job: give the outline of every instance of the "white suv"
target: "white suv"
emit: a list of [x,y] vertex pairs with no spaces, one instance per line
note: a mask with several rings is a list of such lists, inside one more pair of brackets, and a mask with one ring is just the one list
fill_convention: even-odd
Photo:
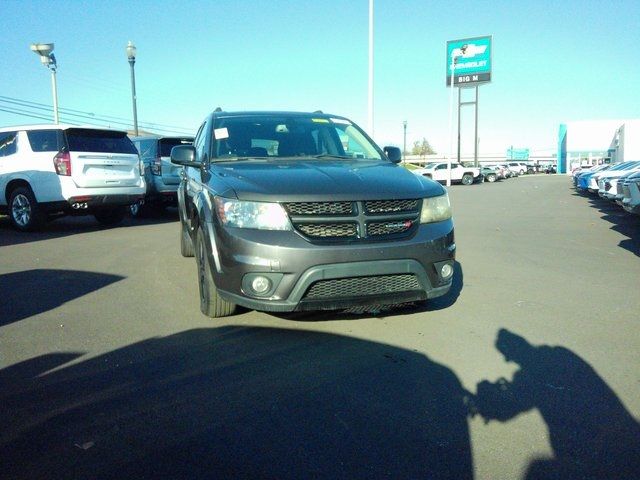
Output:
[[14,226],[20,230],[35,230],[47,219],[69,214],[92,214],[100,223],[109,225],[121,222],[126,212],[126,207],[142,198],[145,192],[145,185],[138,153],[126,132],[89,127],[79,127],[67,125],[38,125],[34,126],[8,127],[0,128],[0,213],[8,214]]

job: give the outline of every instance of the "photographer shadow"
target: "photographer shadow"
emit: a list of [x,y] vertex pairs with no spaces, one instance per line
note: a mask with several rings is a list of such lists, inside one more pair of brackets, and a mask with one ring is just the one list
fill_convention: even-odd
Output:
[[502,328],[497,335],[496,347],[504,356],[506,361],[515,361],[520,367],[511,381],[502,379],[495,383],[484,381],[478,384],[476,396],[473,401],[475,409],[486,421],[493,420],[505,422],[526,411],[537,408],[546,423],[554,459],[535,459],[529,466],[525,480],[552,479],[636,479],[640,473],[640,426],[612,390],[588,363],[567,348],[547,345],[533,346],[526,339]]

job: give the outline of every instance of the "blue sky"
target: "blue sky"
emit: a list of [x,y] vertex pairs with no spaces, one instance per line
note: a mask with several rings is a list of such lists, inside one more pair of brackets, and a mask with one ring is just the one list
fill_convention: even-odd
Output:
[[[228,110],[320,110],[346,116],[367,128],[368,42],[368,0],[174,1],[2,1],[0,92],[0,126],[42,122],[38,120],[2,110],[29,110],[13,101],[52,105],[50,76],[28,47],[33,42],[55,43],[59,108],[93,113],[96,118],[112,117],[113,127],[127,128],[119,122],[132,124],[130,76],[125,50],[128,39],[137,44],[136,79],[139,123],[194,132],[206,114],[218,106]],[[440,154],[449,150],[449,89],[445,87],[446,40],[493,35],[493,81],[479,89],[479,144],[482,153],[503,152],[509,146],[555,150],[559,122],[587,119],[640,118],[640,57],[640,7],[637,1],[576,1],[552,2],[375,0],[375,57],[374,138],[379,144],[403,145],[403,121],[407,120],[407,143],[426,137]],[[472,106],[463,110],[463,152],[473,150]],[[89,120],[62,114],[61,119],[79,123]]]

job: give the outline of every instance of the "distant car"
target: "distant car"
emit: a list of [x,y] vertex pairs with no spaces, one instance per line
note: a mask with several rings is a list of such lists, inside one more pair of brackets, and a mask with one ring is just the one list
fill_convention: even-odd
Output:
[[518,175],[523,175],[527,173],[529,169],[529,166],[524,162],[507,162],[507,165],[510,170]]
[[172,164],[170,160],[171,149],[175,146],[182,145],[191,145],[194,137],[182,136],[139,136],[131,138],[139,153],[144,166],[144,173],[147,189],[144,199],[131,205],[131,214],[136,217],[140,212],[144,201],[144,206],[159,209],[169,206],[177,206],[177,189],[180,182],[179,173],[182,167]]
[[493,168],[485,166],[481,167],[481,173],[485,181],[492,183],[501,178],[498,173],[494,168]]
[[[483,178],[479,168],[471,167],[466,167],[453,161],[451,164],[451,179],[452,183],[461,183],[464,185],[470,185],[474,183],[482,181]],[[412,170],[412,173],[432,179],[441,183],[448,181],[448,166],[447,162],[436,162],[428,164],[423,168]]]
[[624,183],[623,190],[624,194],[622,202],[623,209],[628,212],[636,215],[640,215],[640,172],[637,172],[628,177]]
[[595,166],[590,169],[581,170],[574,178],[575,186],[578,191],[583,192],[587,191],[591,182],[592,176],[601,171],[609,170],[611,167],[610,163],[605,165],[601,165]]
[[620,176],[622,171],[628,170],[636,164],[640,162],[632,161],[623,162],[614,164],[609,168],[605,170],[604,169],[596,173],[590,178],[588,188],[589,192],[594,193],[598,193],[600,186],[599,182],[601,178],[604,178]]
[[640,169],[640,161],[634,162],[624,162],[619,169],[615,170],[612,169],[597,176],[598,187],[597,192],[600,197],[612,200],[615,196],[618,179],[629,173]]
[[498,176],[498,179],[503,179],[508,178],[507,174],[508,170],[507,168],[501,165],[495,164],[489,164],[484,166],[492,169],[495,170]]
[[126,132],[101,128],[56,124],[0,128],[0,213],[8,214],[13,225],[18,230],[29,231],[38,229],[45,220],[64,215],[94,215],[97,221],[106,225],[116,224],[122,220],[126,213],[126,207],[142,198],[145,192],[145,185],[140,158],[137,151]]
[[556,166],[552,164],[550,165],[546,165],[548,166],[544,167],[544,173],[547,174],[553,174],[557,173]]

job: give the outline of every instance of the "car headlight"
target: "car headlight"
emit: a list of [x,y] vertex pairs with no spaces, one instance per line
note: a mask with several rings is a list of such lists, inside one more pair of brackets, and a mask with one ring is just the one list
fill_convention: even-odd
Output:
[[451,208],[449,198],[447,193],[436,197],[424,198],[422,202],[422,206],[420,218],[420,223],[429,223],[442,221],[450,219],[452,216]]
[[266,230],[291,230],[292,227],[288,217],[282,206],[276,203],[241,201],[220,197],[214,197],[218,217],[223,225],[231,227],[259,229]]

